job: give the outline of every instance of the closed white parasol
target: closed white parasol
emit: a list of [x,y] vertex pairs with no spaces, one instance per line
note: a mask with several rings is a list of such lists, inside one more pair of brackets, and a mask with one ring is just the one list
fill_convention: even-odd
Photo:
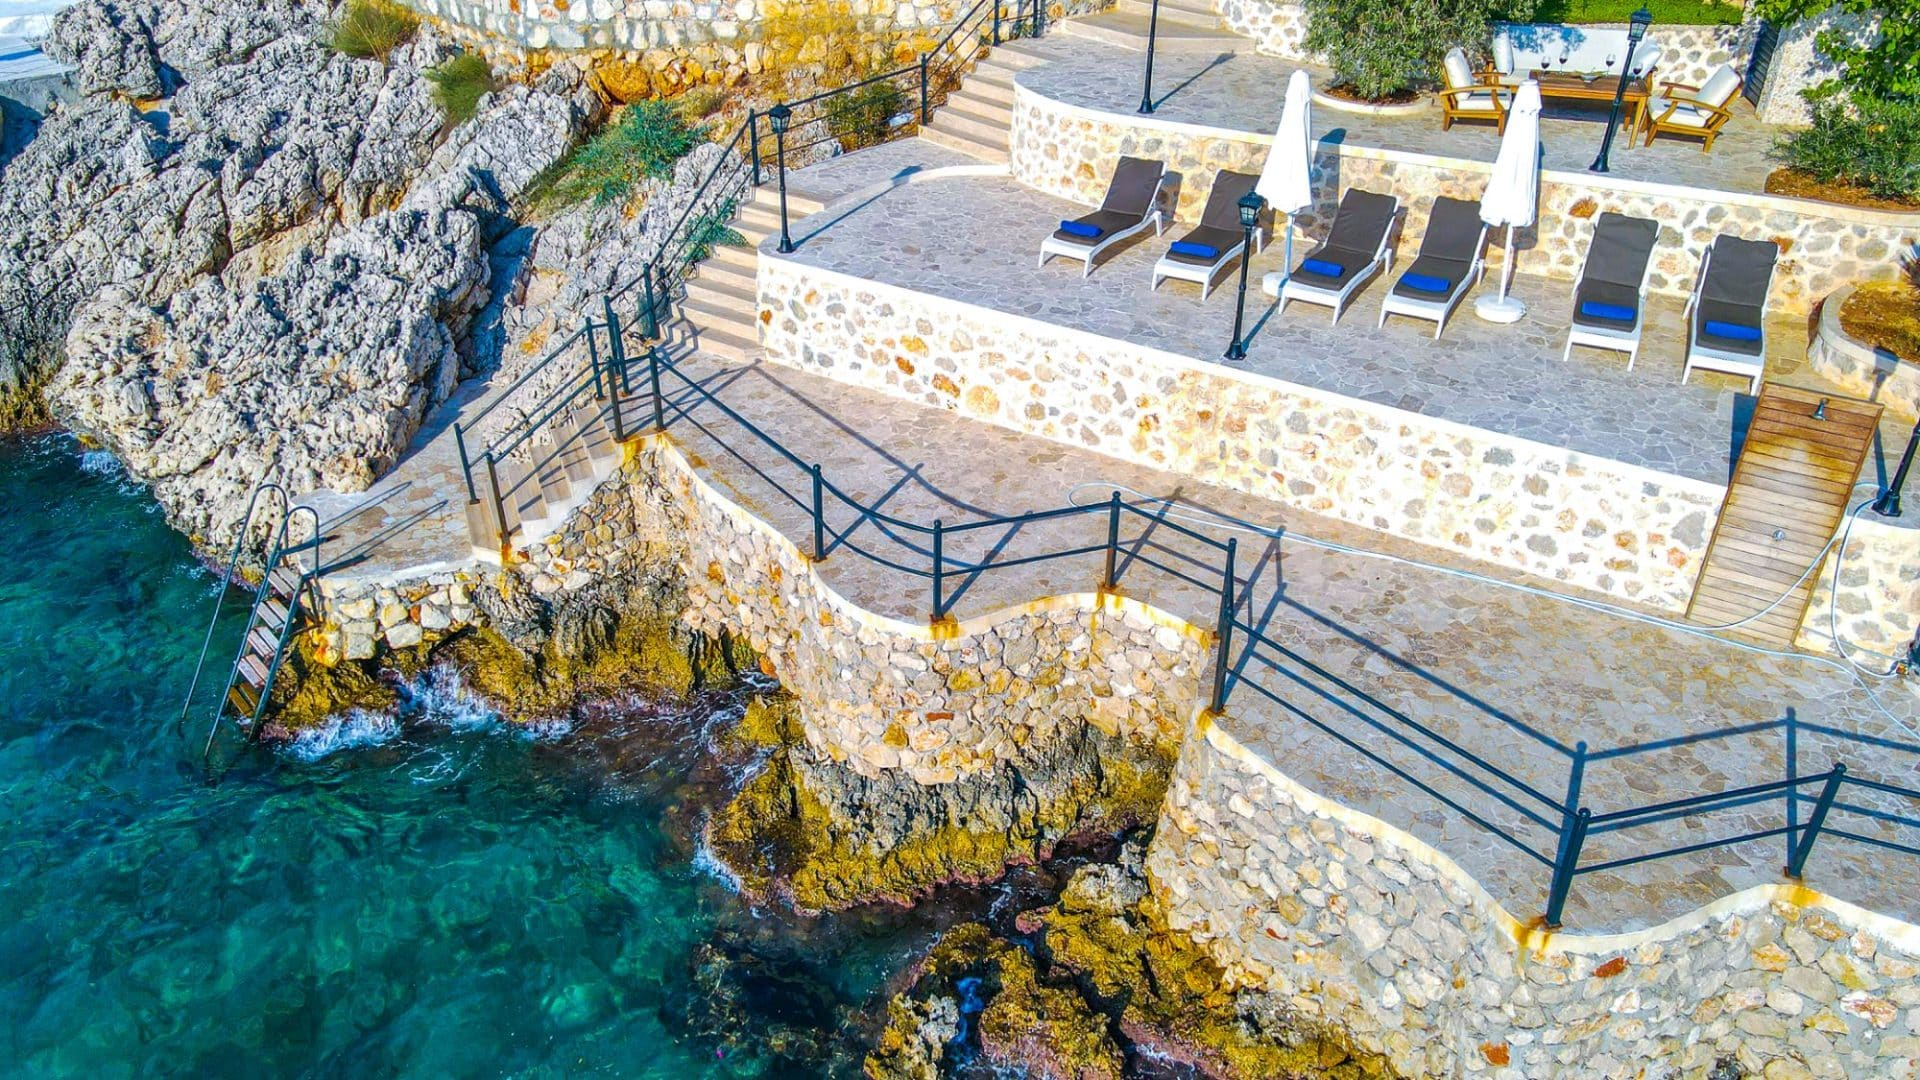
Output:
[[1270,151],[1255,189],[1276,212],[1287,214],[1283,270],[1266,275],[1262,286],[1271,294],[1276,294],[1289,275],[1292,264],[1291,248],[1293,216],[1314,204],[1310,174],[1313,142],[1311,131],[1311,86],[1307,72],[1296,69],[1290,78],[1284,101],[1283,114]]
[[1508,296],[1515,264],[1514,232],[1517,228],[1531,225],[1536,219],[1539,182],[1541,99],[1538,84],[1530,79],[1518,87],[1488,186],[1481,201],[1481,219],[1491,226],[1506,226],[1507,249],[1498,298],[1482,296],[1476,303],[1476,314],[1492,322],[1511,323],[1525,316],[1525,304]]

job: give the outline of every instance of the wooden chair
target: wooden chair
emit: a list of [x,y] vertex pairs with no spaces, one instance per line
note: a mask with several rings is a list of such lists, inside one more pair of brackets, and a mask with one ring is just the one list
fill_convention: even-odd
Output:
[[1660,94],[1653,96],[1647,105],[1648,125],[1645,145],[1651,145],[1656,136],[1663,133],[1703,138],[1703,152],[1709,152],[1719,131],[1732,116],[1728,106],[1742,86],[1742,79],[1731,65],[1723,64],[1699,87],[1676,83],[1664,83]]
[[1456,46],[1446,53],[1442,64],[1446,85],[1439,91],[1443,132],[1457,119],[1488,120],[1494,121],[1497,134],[1504,134],[1504,126],[1513,90],[1508,87],[1482,81],[1476,77],[1462,49]]

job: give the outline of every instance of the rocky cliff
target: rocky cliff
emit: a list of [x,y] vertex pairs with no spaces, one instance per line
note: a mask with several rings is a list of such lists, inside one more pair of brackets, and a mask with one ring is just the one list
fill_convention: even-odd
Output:
[[455,48],[425,25],[381,59],[347,57],[326,44],[334,6],[321,0],[269,0],[241,5],[205,0],[87,0],[60,16],[46,47],[75,70],[83,99],[50,115],[38,136],[0,176],[0,422],[53,418],[104,444],[153,487],[177,525],[209,543],[228,539],[255,483],[272,478],[294,490],[363,488],[396,460],[426,413],[465,376],[492,366],[497,356],[473,349],[472,320],[495,299],[496,245],[517,242],[516,199],[602,115],[584,69],[563,63],[539,74],[503,69],[472,120],[452,125],[435,103],[426,74]]

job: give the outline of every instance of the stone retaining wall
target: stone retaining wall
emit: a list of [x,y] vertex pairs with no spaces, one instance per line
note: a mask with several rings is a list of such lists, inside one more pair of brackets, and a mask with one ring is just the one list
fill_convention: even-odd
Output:
[[[1577,275],[1597,215],[1604,210],[1651,218],[1662,223],[1649,288],[1680,297],[1691,291],[1704,250],[1720,232],[1783,245],[1770,302],[1776,311],[1804,312],[1843,284],[1898,275],[1901,254],[1920,241],[1920,214],[1865,210],[1775,196],[1718,192],[1549,170],[1542,173],[1538,223],[1520,234],[1520,270],[1571,280]],[[1196,220],[1209,188],[1206,179],[1223,168],[1259,173],[1271,146],[1271,136],[1091,110],[1050,98],[1018,84],[1010,137],[1011,175],[1025,185],[1087,205],[1099,204],[1119,155],[1159,157],[1183,178],[1176,211],[1183,220]],[[1432,200],[1440,194],[1477,200],[1487,183],[1492,163],[1322,142],[1313,167],[1316,206],[1299,220],[1309,234],[1324,234],[1343,189],[1356,186],[1397,195],[1408,211],[1400,247],[1416,250]]]
[[[898,768],[921,784],[945,783],[993,768],[1023,747],[1045,745],[1069,725],[1088,722],[1109,735],[1169,748],[1177,743],[1207,664],[1210,633],[1134,600],[1099,593],[1057,596],[959,622],[911,623],[866,612],[838,594],[785,536],[712,488],[670,443],[654,436],[554,534],[515,555],[510,567],[540,596],[558,598],[646,557],[679,559],[689,595],[683,618],[692,628],[716,636],[723,628],[748,642],[797,701],[808,740],[816,750],[866,776]],[[398,649],[419,643],[424,629],[447,631],[473,618],[472,590],[495,587],[487,573],[468,573],[406,586],[342,586],[328,600],[329,647],[352,659],[371,655],[379,642]]]
[[1312,389],[1135,344],[810,267],[763,252],[758,278],[768,358],[842,381],[1223,486],[1556,581],[1677,611],[1685,608],[1724,488]]
[[[1865,511],[1855,520],[1844,549],[1831,553],[1821,567],[1796,644],[1800,649],[1837,653],[1831,632],[1836,627],[1843,645],[1851,654],[1870,649],[1876,655],[1856,656],[1866,667],[1884,671],[1894,658],[1904,657],[1920,626],[1920,531],[1912,528],[1916,503],[1910,480],[1905,519],[1898,525]],[[1840,566],[1837,599],[1835,595],[1835,562]],[[1856,501],[1872,496],[1871,491],[1856,492]]]
[[1605,937],[1543,932],[1516,920],[1447,858],[1406,833],[1313,795],[1242,746],[1225,728],[1201,718],[1183,746],[1148,858],[1150,881],[1174,928],[1190,934],[1240,985],[1280,994],[1299,1012],[1351,1031],[1359,1045],[1382,1051],[1409,1076],[1640,1078],[1650,1076],[1706,1077],[1720,1059],[1731,1059],[1753,1077],[1913,1077],[1920,1068],[1920,930],[1796,886],[1754,888],[1658,928]]
[[[1850,337],[1841,326],[1839,314],[1854,289],[1850,285],[1827,297],[1820,305],[1815,332],[1808,346],[1808,363],[1815,371],[1839,384],[1848,393],[1883,404],[1889,413],[1911,421],[1920,420],[1920,364],[1904,362],[1887,350],[1877,350]],[[1885,448],[1888,455],[1898,455],[1900,447]]]

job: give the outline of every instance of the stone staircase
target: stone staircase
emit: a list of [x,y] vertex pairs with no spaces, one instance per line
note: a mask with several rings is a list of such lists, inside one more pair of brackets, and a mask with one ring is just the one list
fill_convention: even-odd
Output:
[[[1209,0],[1159,0],[1158,21],[1154,36],[1156,51],[1233,53],[1246,44],[1246,39],[1226,29]],[[1146,50],[1153,7],[1152,0],[1120,0],[1112,10],[1071,19],[1057,25],[1061,33],[1138,51]]]
[[[770,237],[777,237],[780,226],[778,189],[771,182],[756,189],[753,198],[742,206],[728,225],[743,237],[745,245],[720,245],[685,281],[683,294],[675,299],[672,320],[661,330],[669,339],[682,339],[684,346],[724,359],[742,361],[758,351],[757,302],[758,246]],[[787,199],[790,229],[803,217],[823,209],[823,201],[793,189],[790,183]]]
[[920,138],[993,164],[1006,164],[1009,159],[1009,137],[1014,97],[1014,75],[1021,70],[1044,62],[1045,56],[1026,41],[1012,41],[997,47],[968,74],[960,89],[952,94],[936,112],[933,121],[920,130]]

